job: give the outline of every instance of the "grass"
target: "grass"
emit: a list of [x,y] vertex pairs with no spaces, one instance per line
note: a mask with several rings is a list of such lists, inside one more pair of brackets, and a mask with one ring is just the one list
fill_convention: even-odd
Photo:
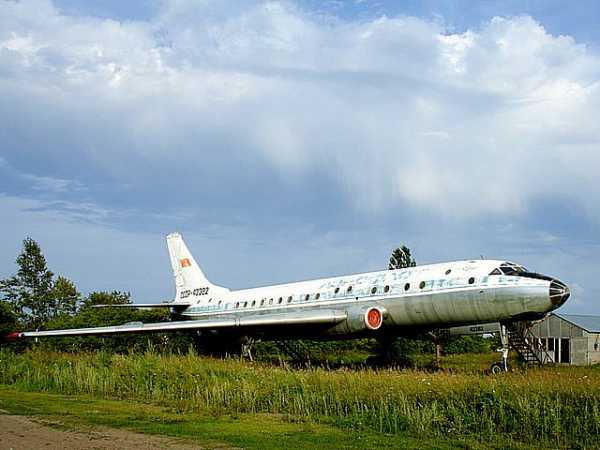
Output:
[[[192,440],[202,448],[223,448],[231,447],[253,449],[279,449],[284,448],[311,449],[318,448],[327,449],[402,448],[413,449],[426,448],[439,449],[490,448],[468,440],[441,442],[433,438],[416,438],[404,435],[389,435],[372,432],[344,430],[330,425],[314,423],[309,421],[294,421],[287,417],[271,414],[214,415],[203,413],[178,413],[169,408],[131,401],[101,400],[86,396],[68,396],[55,394],[22,392],[8,386],[0,386],[0,407],[14,414],[41,417],[49,420],[61,429],[79,429],[90,426],[105,426],[130,429],[139,432],[164,435]],[[505,441],[503,448],[512,444]]]
[[[223,430],[223,441],[248,448],[280,448],[288,445],[327,448],[419,447],[424,448],[538,448],[542,447],[595,448],[600,445],[600,371],[596,368],[543,368],[491,377],[477,370],[475,365],[466,371],[453,370],[431,373],[418,371],[325,369],[319,368],[296,370],[265,364],[254,364],[233,360],[219,360],[188,355],[161,355],[150,353],[139,355],[28,353],[18,355],[0,351],[0,375],[2,406],[11,402],[20,411],[12,392],[31,392],[37,395],[65,394],[78,401],[109,402],[116,400],[128,411],[120,423],[104,423],[115,426],[132,426],[132,416],[141,426],[150,420],[146,415],[150,409],[131,402],[142,402],[157,409],[165,420],[156,421],[144,431],[171,433],[179,429],[182,436],[194,436],[195,431],[214,440],[214,430]],[[263,441],[278,432],[279,436],[270,444]],[[105,420],[117,421],[118,414],[107,414]],[[285,440],[286,433],[300,433],[290,441]],[[454,363],[458,366],[466,362],[457,357]],[[229,435],[226,431],[228,424],[232,427]],[[193,429],[204,424],[206,429]],[[55,403],[48,401],[46,409]]]

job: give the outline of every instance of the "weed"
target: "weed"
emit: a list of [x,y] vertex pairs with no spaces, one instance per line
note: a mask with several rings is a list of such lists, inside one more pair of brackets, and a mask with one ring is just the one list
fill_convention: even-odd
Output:
[[592,447],[599,445],[600,425],[600,372],[595,368],[567,367],[549,367],[505,374],[495,377],[476,372],[462,373],[455,371],[427,373],[415,370],[327,369],[320,368],[296,369],[232,360],[220,360],[193,355],[163,355],[150,352],[137,355],[108,355],[104,353],[73,354],[30,352],[17,355],[7,351],[0,351],[0,383],[10,385],[24,391],[40,391],[73,395],[90,394],[96,398],[137,400],[167,407],[179,413],[191,412],[218,415],[254,414],[261,413],[281,415],[295,421],[307,420],[345,428],[373,430],[380,433],[441,436],[508,436],[524,443],[546,442],[553,446]]

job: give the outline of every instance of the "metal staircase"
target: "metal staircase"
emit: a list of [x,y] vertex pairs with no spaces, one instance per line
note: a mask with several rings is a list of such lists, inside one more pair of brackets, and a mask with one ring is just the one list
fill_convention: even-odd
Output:
[[520,357],[525,364],[530,365],[542,365],[553,361],[551,356],[545,348],[532,333],[529,327],[530,323],[524,322],[519,322],[508,327],[509,345]]

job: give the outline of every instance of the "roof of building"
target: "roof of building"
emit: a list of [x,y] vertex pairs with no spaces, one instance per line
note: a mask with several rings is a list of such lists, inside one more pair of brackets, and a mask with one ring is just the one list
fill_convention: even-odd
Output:
[[584,315],[579,315],[561,314],[555,313],[555,315],[589,332],[596,333],[600,333],[600,316]]

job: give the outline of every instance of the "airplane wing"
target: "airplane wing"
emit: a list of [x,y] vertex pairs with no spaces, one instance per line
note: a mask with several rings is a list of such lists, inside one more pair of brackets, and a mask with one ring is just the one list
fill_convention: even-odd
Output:
[[137,303],[115,304],[101,304],[91,305],[91,308],[182,308],[190,306],[190,303],[181,303],[166,302],[162,303]]
[[20,332],[7,334],[7,339],[14,340],[20,338],[35,338],[40,337],[63,336],[104,335],[124,333],[165,332],[170,332],[190,330],[202,330],[253,327],[329,324],[333,325],[347,319],[347,313],[334,310],[318,310],[305,312],[266,314],[261,315],[257,314],[233,318],[217,318],[197,320],[151,323],[136,322],[118,326],[111,326],[87,328]]

